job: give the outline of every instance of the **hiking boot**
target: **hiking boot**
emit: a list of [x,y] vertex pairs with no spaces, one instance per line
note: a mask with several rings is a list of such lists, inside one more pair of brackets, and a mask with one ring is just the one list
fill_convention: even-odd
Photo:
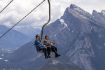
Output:
[[54,56],[57,57],[62,56],[58,54],[56,55]]

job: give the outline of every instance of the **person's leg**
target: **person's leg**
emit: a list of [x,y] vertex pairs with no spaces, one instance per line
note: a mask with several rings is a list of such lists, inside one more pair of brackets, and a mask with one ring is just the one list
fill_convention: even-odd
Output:
[[49,47],[47,47],[48,58],[50,58],[51,50],[51,48]]
[[52,50],[53,51],[57,52],[57,48],[55,46],[51,46]]
[[47,58],[47,49],[45,48],[41,49],[43,50],[45,58]]
[[54,54],[57,55],[57,51],[55,47],[53,46],[51,46],[51,47],[52,52],[56,53]]
[[53,51],[55,53],[55,57],[61,56],[57,53],[57,48],[55,46],[51,46],[52,53]]

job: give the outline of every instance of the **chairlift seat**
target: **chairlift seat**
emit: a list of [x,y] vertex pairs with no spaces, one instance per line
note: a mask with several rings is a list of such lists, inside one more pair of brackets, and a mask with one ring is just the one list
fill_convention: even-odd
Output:
[[36,51],[39,52],[43,52],[43,50],[38,46],[36,46]]

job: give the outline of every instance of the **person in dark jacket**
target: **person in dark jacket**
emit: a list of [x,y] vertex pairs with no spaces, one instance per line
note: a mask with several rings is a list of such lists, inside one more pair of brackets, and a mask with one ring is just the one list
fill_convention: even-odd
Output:
[[60,56],[57,52],[57,48],[55,47],[55,43],[52,41],[48,39],[50,38],[46,35],[44,40],[43,43],[45,45],[46,45],[49,58],[50,56],[51,51],[55,53],[55,57],[59,57]]
[[35,39],[36,37],[36,39],[34,44],[36,48],[37,51],[41,51],[41,49],[44,53],[45,58],[49,58],[47,56],[47,50],[45,46],[40,42],[40,36],[38,35],[36,35]]

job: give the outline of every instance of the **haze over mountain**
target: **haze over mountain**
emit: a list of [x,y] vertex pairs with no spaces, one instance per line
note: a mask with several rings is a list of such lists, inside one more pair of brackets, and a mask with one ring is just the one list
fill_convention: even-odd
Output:
[[[11,30],[10,32],[0,39],[0,48],[11,49],[15,49],[21,46],[30,41],[30,38],[26,35],[15,30]],[[8,30],[9,28],[5,26],[1,25],[0,26],[0,36]]]

